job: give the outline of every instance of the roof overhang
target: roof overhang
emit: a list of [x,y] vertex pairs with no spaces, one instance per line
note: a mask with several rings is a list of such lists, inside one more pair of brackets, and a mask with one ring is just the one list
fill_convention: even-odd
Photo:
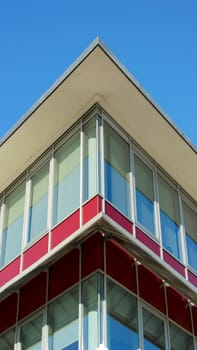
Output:
[[0,193],[28,167],[67,129],[84,113],[97,101],[132,138],[184,188],[193,198],[197,201],[197,188],[196,183],[197,165],[196,150],[182,135],[144,92],[129,74],[97,38],[88,49],[65,73],[19,122],[1,142],[0,155],[1,170],[0,175]]

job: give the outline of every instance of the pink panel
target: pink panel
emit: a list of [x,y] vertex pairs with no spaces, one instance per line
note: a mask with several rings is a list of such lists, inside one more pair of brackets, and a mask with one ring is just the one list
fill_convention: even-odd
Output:
[[89,201],[83,206],[83,225],[95,216],[100,212],[102,211],[102,198],[98,195],[97,195]]
[[19,274],[20,270],[20,261],[21,257],[19,256],[13,261],[2,269],[0,272],[0,287],[2,286],[13,278],[17,275]]
[[29,267],[30,266],[46,254],[47,254],[48,250],[48,233],[28,249],[24,252],[23,257],[23,270]]
[[56,227],[52,230],[52,235],[51,248],[53,248],[60,243],[78,229],[79,229],[79,210],[77,210],[77,211],[67,218]]
[[196,287],[197,287],[197,276],[190,271],[188,271],[188,278],[191,283]]
[[160,249],[159,245],[144,233],[138,228],[136,228],[136,235],[137,239],[139,239],[143,244],[149,248],[156,254],[159,256],[160,256]]
[[185,277],[185,267],[178,261],[172,256],[165,251],[163,251],[164,260],[172,267],[183,276]]
[[106,214],[121,226],[125,229],[132,234],[133,233],[133,229],[132,224],[128,219],[117,210],[113,207],[107,202],[105,202],[105,210]]

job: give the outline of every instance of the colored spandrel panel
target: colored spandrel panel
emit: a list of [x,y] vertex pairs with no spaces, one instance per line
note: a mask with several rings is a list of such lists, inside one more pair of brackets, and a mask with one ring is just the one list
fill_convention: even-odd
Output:
[[25,324],[25,325],[21,327],[20,332],[20,342],[22,345],[22,349],[27,350],[41,350],[42,330],[42,315],[40,315],[38,316]]
[[160,176],[158,176],[159,199],[160,211],[160,216],[162,236],[163,247],[174,256],[178,259],[182,261],[182,252],[180,236],[180,217],[178,201],[178,196],[176,190],[166,181]]
[[78,309],[79,301],[78,303],[79,293],[77,286],[55,300],[49,305],[48,310],[49,337],[49,350],[57,350],[61,349],[68,350],[78,350]]
[[7,197],[6,202],[4,222],[3,229],[2,243],[1,260],[1,265],[3,266],[7,264],[19,255],[21,251],[22,236],[23,228],[24,209],[25,195],[25,185],[26,184],[22,183]]
[[97,166],[97,152],[96,129],[96,119],[95,117],[89,121],[84,125],[83,130],[83,138],[84,142],[83,149],[84,150],[83,157],[83,201],[85,201],[92,197],[98,192],[97,185],[97,177],[99,176]]
[[117,350],[121,349],[130,350],[136,350],[138,346],[137,316],[137,301],[135,297],[119,286],[112,281],[108,280],[107,287],[107,297],[108,313],[107,322],[108,332],[107,330],[108,338],[108,348],[111,350]]
[[28,241],[32,241],[34,239],[42,233],[46,231],[47,227],[47,221],[48,199],[48,193],[49,171],[49,163],[42,168],[32,177],[31,182],[31,204],[29,210],[29,230]]
[[59,222],[70,214],[76,209],[79,208],[80,200],[80,136],[78,132],[69,139],[65,143],[55,154],[56,166],[55,176],[54,197],[54,212],[53,219],[54,224]]
[[125,140],[120,136],[106,123],[104,123],[104,155],[105,187],[105,197],[118,209],[125,215],[130,218],[131,216],[130,179],[130,163],[129,146]]
[[151,234],[155,235],[155,225],[154,202],[154,196],[153,177],[153,173],[151,169],[142,161],[135,155],[134,161],[135,165],[135,177],[136,193],[137,215],[137,221],[148,230]]
[[197,213],[195,212],[183,201],[183,212],[185,229],[186,239],[186,243],[188,260],[188,264],[197,271]]

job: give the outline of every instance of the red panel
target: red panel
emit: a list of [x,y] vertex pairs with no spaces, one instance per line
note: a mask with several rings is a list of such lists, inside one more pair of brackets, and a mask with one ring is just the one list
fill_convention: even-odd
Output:
[[2,286],[13,278],[19,274],[20,270],[20,261],[21,257],[17,257],[16,259],[6,266],[0,271],[0,287]]
[[162,280],[152,272],[144,266],[139,264],[138,268],[139,284],[139,295],[145,300],[163,313],[165,314],[166,312],[165,303],[165,299],[164,288]]
[[167,292],[168,312],[169,317],[173,320],[178,323],[186,329],[191,332],[192,332],[191,322],[189,305],[187,299],[186,299],[171,287],[167,287]]
[[83,206],[83,225],[95,216],[100,212],[102,211],[102,198],[98,195],[97,195],[89,201]]
[[61,258],[52,265],[50,266],[49,271],[49,285],[48,296],[49,300],[51,299],[68,288],[74,284],[79,281],[79,251],[78,249],[74,249]]
[[188,271],[188,278],[191,283],[196,287],[197,287],[197,276],[190,271]]
[[18,294],[17,293],[13,293],[5,299],[0,303],[0,333],[12,326],[16,323],[17,305]]
[[34,311],[46,303],[46,291],[47,279],[47,275],[45,272],[41,272],[41,273],[29,281],[23,286],[21,287],[20,292],[19,313],[19,320],[20,320]]
[[159,256],[160,256],[160,248],[158,244],[144,233],[138,228],[136,228],[136,235],[137,239],[139,239],[143,244],[149,248],[156,254]]
[[193,318],[194,332],[195,336],[197,336],[197,306],[193,306],[195,307],[192,307],[192,314]]
[[47,254],[48,250],[48,233],[28,249],[24,252],[23,257],[23,270],[29,267],[30,266],[46,254]]
[[107,274],[109,275],[113,278],[118,281],[126,287],[136,293],[137,290],[136,285],[136,275],[134,258],[131,255],[115,242],[111,240],[107,241],[106,254],[107,270]]
[[103,238],[100,232],[88,238],[83,244],[82,247],[82,277],[86,276],[92,272],[98,269],[104,270],[104,251]]
[[51,248],[53,248],[60,243],[79,228],[79,210],[77,210],[77,211],[67,218],[56,227],[52,230],[52,239]]
[[164,256],[164,260],[172,267],[183,276],[185,277],[185,267],[177,260],[172,256],[165,251],[163,251]]
[[128,219],[117,210],[113,207],[107,202],[105,202],[105,210],[106,214],[121,226],[125,229],[132,234],[133,233],[132,224]]

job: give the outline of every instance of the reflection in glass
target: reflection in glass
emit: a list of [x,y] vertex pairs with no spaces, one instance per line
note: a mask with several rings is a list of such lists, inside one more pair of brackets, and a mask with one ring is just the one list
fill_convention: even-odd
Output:
[[196,255],[197,249],[197,215],[184,201],[183,204],[183,212],[185,228],[186,238],[187,253],[188,257],[188,262],[190,266],[196,270],[197,270],[197,259]]
[[144,350],[165,350],[165,339],[164,322],[160,319],[147,310],[143,308],[143,321],[144,341]]
[[178,198],[177,193],[173,187],[168,184],[161,176],[158,176],[159,197],[160,211],[161,228],[162,234],[163,247],[178,259],[181,260],[182,258],[181,246],[180,237],[180,216],[179,211]]
[[3,335],[0,336],[0,349],[3,350],[13,350],[14,348],[15,332],[15,330],[13,329],[7,332]]
[[127,350],[136,350],[138,345],[137,324],[137,302],[135,297],[119,286],[112,282],[113,281],[108,280],[107,287],[107,293],[108,315],[108,346],[109,350],[118,350],[122,349]]
[[181,329],[177,326],[172,323],[170,323],[170,334],[171,346],[171,350],[194,350],[194,347],[193,340],[192,336]]
[[32,177],[31,184],[31,200],[29,216],[29,234],[28,241],[32,241],[35,238],[40,234],[46,230],[47,226],[47,220],[48,198],[48,192],[49,170],[49,163],[42,168]]
[[106,123],[104,123],[104,156],[105,162],[104,166],[105,170],[105,195],[108,200],[124,214],[129,217],[131,216],[130,187],[129,176],[130,170],[130,166],[129,145]]
[[24,210],[25,188],[25,184],[23,183],[15,189],[8,197],[6,201],[5,217],[4,219],[3,236],[2,249],[1,264],[4,265],[8,264],[12,260],[20,254],[21,250],[22,237],[23,225]]
[[41,315],[30,321],[22,327],[21,326],[20,335],[20,342],[22,345],[22,349],[27,350],[41,350],[42,329],[42,315]]
[[55,154],[56,166],[55,182],[54,193],[54,224],[60,221],[66,217],[79,207],[80,201],[80,142],[79,133],[75,133]]
[[50,332],[49,339],[49,350],[58,350],[62,349],[69,350],[78,350],[78,287],[76,287],[71,290],[65,294],[58,298],[49,305],[48,312],[48,320]]
[[135,179],[136,191],[137,213],[137,218],[138,222],[144,226],[150,233],[155,234],[155,226],[154,203],[154,198],[153,177],[153,173],[151,169],[143,162],[139,158],[135,156],[134,161],[135,159]]
[[100,276],[96,274],[84,282],[82,286],[82,291],[83,313],[83,334],[84,350],[94,350],[97,348],[98,344],[98,325],[99,327],[98,318],[98,307],[97,296],[98,276]]

